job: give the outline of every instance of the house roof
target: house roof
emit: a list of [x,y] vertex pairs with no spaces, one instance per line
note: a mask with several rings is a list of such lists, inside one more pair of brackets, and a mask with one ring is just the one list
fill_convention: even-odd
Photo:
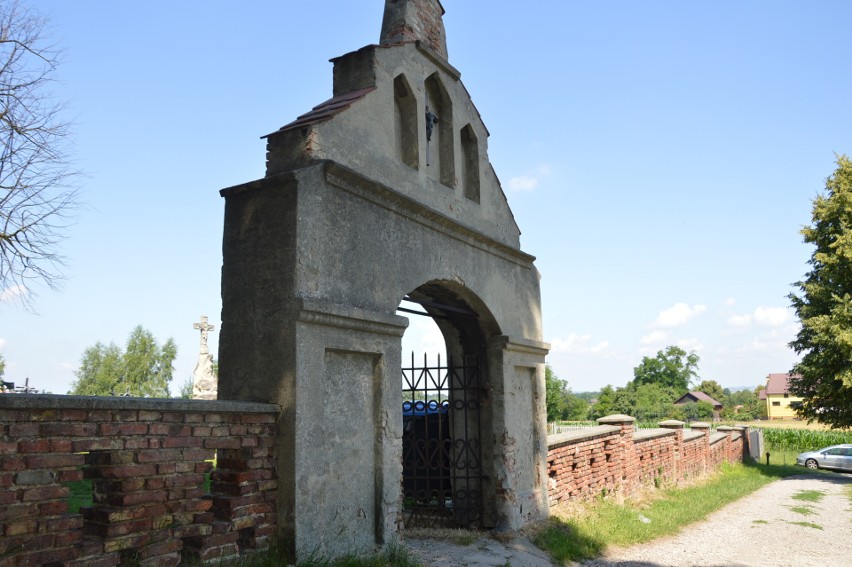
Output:
[[680,398],[674,402],[676,404],[703,401],[707,402],[716,407],[722,407],[723,404],[703,392],[697,391],[693,391],[685,394]]
[[759,400],[766,400],[766,392],[765,388],[759,390],[758,395]]
[[789,382],[791,375],[787,373],[777,373],[767,375],[767,382],[765,391],[767,395],[773,395],[789,393]]

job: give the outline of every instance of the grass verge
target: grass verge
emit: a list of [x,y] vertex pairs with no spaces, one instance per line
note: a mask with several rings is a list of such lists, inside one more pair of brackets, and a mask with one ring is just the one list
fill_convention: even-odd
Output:
[[658,537],[675,533],[688,524],[703,519],[709,514],[751,493],[776,479],[802,473],[803,469],[792,466],[740,465],[723,465],[718,473],[699,485],[678,489],[669,489],[658,492],[648,502],[629,502],[623,505],[607,501],[599,501],[583,508],[582,513],[561,515],[558,510],[535,536],[535,543],[547,551],[559,562],[582,560],[599,556],[609,545],[624,546],[645,542]]

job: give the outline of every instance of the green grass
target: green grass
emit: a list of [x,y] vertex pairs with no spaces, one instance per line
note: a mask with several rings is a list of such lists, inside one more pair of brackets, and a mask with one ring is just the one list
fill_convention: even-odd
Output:
[[811,502],[819,502],[823,499],[825,495],[825,491],[815,490],[802,490],[791,496],[795,500]]
[[643,505],[632,503],[621,505],[605,500],[585,507],[582,514],[565,518],[551,517],[535,538],[535,542],[559,561],[588,559],[598,556],[610,545],[623,546],[646,542],[657,537],[676,533],[685,525],[703,519],[709,514],[749,494],[776,479],[801,473],[801,469],[792,466],[760,465],[723,465],[719,473],[702,484],[682,489],[671,489],[660,491],[658,497]]
[[794,525],[798,525],[815,529],[823,530],[823,527],[817,524],[810,522],[806,522],[802,521],[800,522],[787,522],[790,524]]
[[802,515],[808,516],[809,515],[813,515],[817,513],[811,507],[807,506],[794,506],[790,508],[792,511]]
[[755,520],[751,523],[758,524],[769,524],[769,522],[765,520]]
[[68,512],[73,513],[79,513],[80,506],[92,506],[92,481],[88,479],[84,480],[66,483],[64,485],[70,489],[70,494],[68,500]]

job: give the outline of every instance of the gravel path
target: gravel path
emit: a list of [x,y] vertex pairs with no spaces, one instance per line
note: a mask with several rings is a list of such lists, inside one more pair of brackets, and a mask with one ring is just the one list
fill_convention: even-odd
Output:
[[[612,549],[602,558],[581,563],[583,567],[792,567],[852,567],[852,503],[843,488],[852,486],[852,475],[822,475],[815,474],[792,477],[776,481],[711,515],[705,521],[689,526],[677,535],[626,548]],[[804,491],[819,491],[825,495],[817,502],[802,501],[793,498]]]
[[[852,502],[846,492],[852,485],[852,475],[807,474],[776,481],[711,515],[701,522],[687,527],[679,534],[626,548],[610,549],[604,557],[578,564],[586,567],[852,567]],[[552,565],[546,554],[521,536],[500,541],[484,536],[475,536],[471,542],[455,543],[445,535],[434,537],[406,537],[405,546],[427,567],[548,567]],[[823,496],[816,502],[793,498],[805,491],[817,491]]]

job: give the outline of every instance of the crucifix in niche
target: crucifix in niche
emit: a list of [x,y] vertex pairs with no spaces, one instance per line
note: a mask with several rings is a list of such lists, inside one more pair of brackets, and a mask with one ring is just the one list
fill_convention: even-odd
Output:
[[426,147],[426,164],[427,166],[431,165],[431,142],[434,125],[439,122],[438,116],[432,113],[428,105],[427,104],[425,113],[427,142]]

